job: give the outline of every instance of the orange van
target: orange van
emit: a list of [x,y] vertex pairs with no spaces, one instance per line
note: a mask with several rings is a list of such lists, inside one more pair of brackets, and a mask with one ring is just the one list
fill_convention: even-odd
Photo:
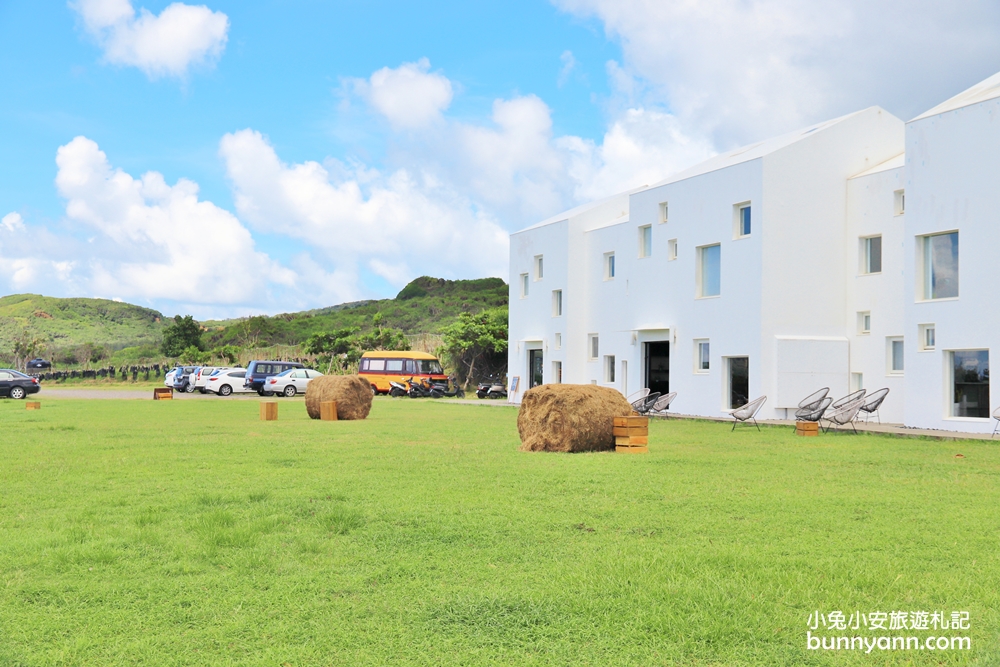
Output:
[[359,374],[370,382],[374,392],[386,395],[391,390],[390,381],[400,382],[406,387],[406,380],[412,376],[417,383],[422,377],[432,381],[448,382],[438,358],[430,354],[412,351],[370,351],[363,354],[359,366]]

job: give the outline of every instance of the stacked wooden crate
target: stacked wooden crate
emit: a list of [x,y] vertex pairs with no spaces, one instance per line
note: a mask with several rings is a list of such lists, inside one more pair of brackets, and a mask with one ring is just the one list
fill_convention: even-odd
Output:
[[648,417],[636,416],[627,417],[615,417],[613,431],[617,452],[632,453],[648,453]]
[[803,421],[796,421],[796,435],[811,437],[809,436],[818,436],[819,432],[819,422]]

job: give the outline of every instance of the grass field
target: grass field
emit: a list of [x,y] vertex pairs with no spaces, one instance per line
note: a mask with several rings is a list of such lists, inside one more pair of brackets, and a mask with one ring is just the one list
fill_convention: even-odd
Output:
[[[675,421],[653,423],[649,455],[519,453],[515,409],[380,399],[365,422],[312,422],[300,400],[281,401],[279,422],[259,422],[256,401],[174,401],[45,400],[41,412],[28,412],[22,402],[0,400],[0,665],[582,665],[1000,665],[1000,518],[1000,446],[986,442],[941,442],[867,435],[796,438],[788,428],[730,432],[727,424]],[[971,613],[971,651],[806,651],[807,618],[816,611],[963,610]]]

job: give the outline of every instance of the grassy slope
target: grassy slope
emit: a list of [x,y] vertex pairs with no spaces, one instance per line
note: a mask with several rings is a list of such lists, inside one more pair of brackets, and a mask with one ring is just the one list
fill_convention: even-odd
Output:
[[[268,317],[262,343],[279,344],[295,344],[303,342],[313,334],[348,327],[370,328],[371,318],[377,312],[382,312],[385,325],[401,329],[408,334],[436,333],[462,312],[478,312],[486,308],[508,305],[508,286],[498,278],[451,281],[424,277],[413,281],[396,298],[347,304],[331,308]],[[207,335],[213,345],[239,342],[240,328],[234,321],[206,322],[205,326],[222,328]]]
[[[866,435],[795,438],[788,429],[730,431],[726,423],[654,422],[649,455],[556,455],[519,453],[514,409],[378,399],[367,422],[310,422],[300,401],[282,401],[279,422],[258,422],[256,401],[103,401],[45,400],[42,412],[26,412],[20,402],[0,401],[5,433],[0,449],[0,664],[128,665],[587,664],[769,665],[919,665],[1000,663],[1000,570],[997,556],[1000,449],[987,442],[943,443]],[[813,610],[970,610],[973,652],[825,652],[804,650],[807,616]]]
[[125,303],[102,299],[74,298],[58,298],[29,294],[0,297],[0,339],[11,340],[26,327],[48,341],[51,349],[91,343],[118,348],[128,345],[159,344],[165,324],[160,313],[154,310]]

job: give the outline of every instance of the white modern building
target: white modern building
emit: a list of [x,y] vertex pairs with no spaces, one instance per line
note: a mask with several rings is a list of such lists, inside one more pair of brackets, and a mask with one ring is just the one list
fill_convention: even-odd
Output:
[[907,123],[875,107],[723,154],[665,180],[563,213],[511,235],[509,376],[519,378],[515,401],[530,387],[542,383],[593,383],[613,387],[628,395],[643,388],[679,392],[671,410],[710,417],[762,394],[769,398],[760,415],[765,418],[790,418],[799,400],[822,386],[837,398],[856,388],[890,388],[880,419],[923,428],[976,432],[991,431],[991,399],[1000,406],[1000,391],[989,391],[990,348],[1000,350],[1000,313],[989,293],[1000,284],[1000,224],[995,199],[1000,180],[1000,73]]

